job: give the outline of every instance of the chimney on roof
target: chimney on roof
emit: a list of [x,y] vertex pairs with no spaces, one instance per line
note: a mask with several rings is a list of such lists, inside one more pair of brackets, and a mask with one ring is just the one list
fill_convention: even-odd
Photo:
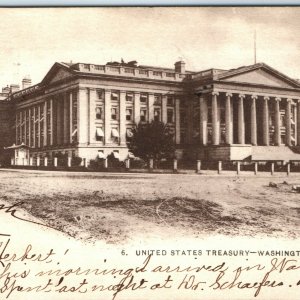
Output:
[[31,78],[28,76],[27,76],[23,78],[22,83],[22,89],[25,89],[31,86],[32,82],[31,83]]
[[13,93],[20,90],[20,86],[17,84],[11,84],[10,87],[10,92]]
[[180,73],[185,73],[185,62],[181,60],[179,62],[178,60],[175,64],[175,72]]
[[9,86],[4,87],[2,89],[2,93],[4,93],[9,94],[10,90]]

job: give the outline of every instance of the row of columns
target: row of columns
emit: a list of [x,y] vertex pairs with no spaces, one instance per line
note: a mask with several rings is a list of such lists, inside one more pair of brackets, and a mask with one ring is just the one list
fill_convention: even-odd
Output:
[[[66,92],[60,95],[44,101],[37,106],[38,108],[37,116],[34,108],[34,120],[38,120],[39,131],[38,138],[38,142],[35,144],[35,137],[32,144],[30,127],[31,125],[31,118],[30,116],[29,128],[26,128],[26,121],[24,127],[16,125],[17,130],[16,133],[18,140],[18,136],[26,138],[27,130],[29,130],[29,146],[39,148],[43,146],[47,146],[68,144],[74,141],[73,131],[77,129],[77,141],[81,144],[88,144],[96,142],[95,136],[96,132],[96,120],[95,116],[96,106],[96,89],[88,88],[80,88],[75,92]],[[113,126],[111,118],[111,110],[112,106],[111,91],[106,89],[104,93],[104,144],[111,144],[111,134]],[[144,106],[148,113],[148,120],[154,120],[154,94],[148,94],[148,100],[146,105],[140,103],[140,93],[135,91],[132,106],[134,117],[133,121],[138,124],[140,120],[140,109]],[[126,91],[120,91],[118,104],[119,114],[119,121],[116,125],[119,127],[120,145],[126,145],[126,109],[128,105],[126,102]],[[162,96],[161,115],[162,122],[167,123],[167,101],[166,96]],[[41,142],[40,122],[41,110],[42,108],[44,116],[43,123],[43,132],[44,140]],[[77,101],[77,113],[76,120],[73,120],[74,101]],[[50,129],[48,128],[47,119],[47,104],[50,108]],[[25,111],[30,115],[32,107],[22,110],[22,117]],[[176,126],[179,130],[179,113],[176,119]],[[48,131],[50,134],[50,142],[48,139]],[[179,103],[177,99],[177,107],[179,107]],[[34,137],[36,133],[34,125]]]
[[[212,120],[212,145],[220,145],[220,117],[218,111],[218,100],[219,92],[212,92],[211,96]],[[232,93],[226,93],[225,106],[225,144],[233,144],[233,119]],[[207,128],[208,114],[207,99],[204,95],[200,95],[199,101],[200,105],[200,143],[204,145],[208,144],[208,132]],[[238,144],[245,144],[245,121],[244,104],[245,94],[238,94]],[[263,100],[263,116],[262,121],[263,145],[269,145],[269,102],[270,98],[264,95]],[[257,145],[257,111],[256,104],[258,97],[257,95],[251,95],[251,143],[253,145]],[[281,145],[280,115],[280,104],[281,98],[277,97],[275,99],[275,145]],[[291,106],[294,100],[290,99],[287,99],[286,112],[286,145],[291,145]],[[299,123],[300,117],[300,101],[298,100],[297,112],[298,112],[297,122],[298,130],[297,129],[298,137],[297,135],[298,145],[300,142],[300,127]]]
[[[95,142],[94,138],[96,130],[96,125],[94,116],[96,101],[96,89],[85,89],[81,88],[79,94],[78,100],[79,106],[78,112],[79,116],[78,121],[79,122],[78,129],[78,143],[88,143]],[[118,126],[120,139],[119,141],[120,145],[126,145],[126,110],[130,104],[126,102],[126,91],[119,91],[119,100],[116,105],[118,106],[119,112],[119,120],[114,124],[111,119],[111,110],[114,103],[111,99],[111,95],[112,91],[105,88],[104,95],[104,144],[111,144],[111,134],[113,126]],[[141,92],[134,92],[133,102],[131,108],[133,111],[133,120],[137,125],[140,121],[140,112],[143,107],[147,110],[148,118],[150,121],[154,119],[154,94],[150,93],[148,95],[147,104],[142,104],[140,101]],[[166,96],[162,96],[161,115],[161,119],[165,124],[167,121],[167,101]]]
[[[73,143],[72,133],[74,130],[74,125],[76,126],[73,121],[72,115],[73,101],[73,92],[61,94],[59,99],[54,97],[49,99],[47,99],[37,105],[26,108],[17,113],[19,119],[16,118],[16,140],[23,142],[27,141],[27,145],[34,148],[57,145]],[[26,117],[27,115],[29,119],[28,123]],[[22,117],[20,121],[20,116]]]

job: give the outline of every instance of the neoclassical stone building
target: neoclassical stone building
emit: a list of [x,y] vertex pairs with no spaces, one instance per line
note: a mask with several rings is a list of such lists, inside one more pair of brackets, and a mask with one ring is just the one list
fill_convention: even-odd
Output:
[[40,83],[10,94],[7,99],[13,108],[15,123],[13,127],[14,149],[25,147],[29,150],[21,162],[16,154],[16,164],[27,164],[45,156],[51,158],[58,153],[66,153],[70,156],[79,156],[88,160],[107,156],[112,153],[116,157],[122,160],[128,157],[126,142],[130,135],[134,124],[155,119],[167,123],[174,133],[178,158],[185,157],[193,159],[218,160],[281,160],[300,159],[297,148],[300,144],[300,83],[288,77],[265,64],[261,63],[230,70],[211,69],[198,72],[185,71],[185,62],[180,61],[175,63],[174,69],[138,65],[134,62],[126,63],[110,63],[103,65],[76,63],[55,63]]

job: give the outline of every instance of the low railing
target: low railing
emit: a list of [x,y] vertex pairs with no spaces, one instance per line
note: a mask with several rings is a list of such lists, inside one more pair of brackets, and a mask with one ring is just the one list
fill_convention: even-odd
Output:
[[149,171],[152,172],[156,171],[163,172],[182,172],[182,173],[190,171],[200,174],[211,174],[210,171],[214,171],[218,174],[229,172],[229,171],[234,172],[238,175],[244,172],[256,174],[262,172],[266,173],[267,172],[273,175],[276,173],[285,173],[288,175],[291,173],[300,173],[300,160],[293,160],[286,162],[281,160],[267,161],[217,161],[185,160],[164,160],[157,162],[152,159],[146,161],[139,159],[131,159],[129,158],[123,161],[116,159],[111,160],[106,158],[102,159],[92,160],[83,159],[76,157],[55,157],[51,158],[45,157],[30,157],[29,160],[24,160],[23,164],[19,160],[11,159],[11,167],[28,168],[55,169],[81,169],[95,171],[114,171],[118,172],[122,171],[141,172]]
[[103,74],[117,74],[123,76],[129,76],[145,78],[159,79],[177,81],[181,81],[185,78],[191,79],[191,74],[186,74],[168,71],[158,71],[154,69],[146,69],[130,67],[121,66],[101,65],[83,64],[79,64],[74,67],[83,72],[87,72]]

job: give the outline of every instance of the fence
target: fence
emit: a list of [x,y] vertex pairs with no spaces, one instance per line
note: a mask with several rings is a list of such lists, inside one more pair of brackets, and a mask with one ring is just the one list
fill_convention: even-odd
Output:
[[88,161],[77,157],[55,157],[51,158],[45,157],[30,157],[28,165],[14,165],[12,161],[12,167],[17,168],[28,168],[70,170],[82,170],[121,172],[125,171],[138,172],[182,172],[182,173],[191,171],[196,173],[203,174],[208,173],[205,171],[216,171],[216,173],[220,174],[227,171],[233,171],[237,174],[240,174],[244,172],[252,172],[256,174],[260,172],[268,172],[272,174],[279,173],[285,173],[288,175],[291,173],[300,173],[300,160],[292,160],[285,162],[281,160],[269,161],[223,161],[179,160],[163,160],[158,162],[151,159],[147,161],[139,159],[127,159],[124,161],[120,161],[116,159],[107,158],[103,159],[98,158],[98,159]]

